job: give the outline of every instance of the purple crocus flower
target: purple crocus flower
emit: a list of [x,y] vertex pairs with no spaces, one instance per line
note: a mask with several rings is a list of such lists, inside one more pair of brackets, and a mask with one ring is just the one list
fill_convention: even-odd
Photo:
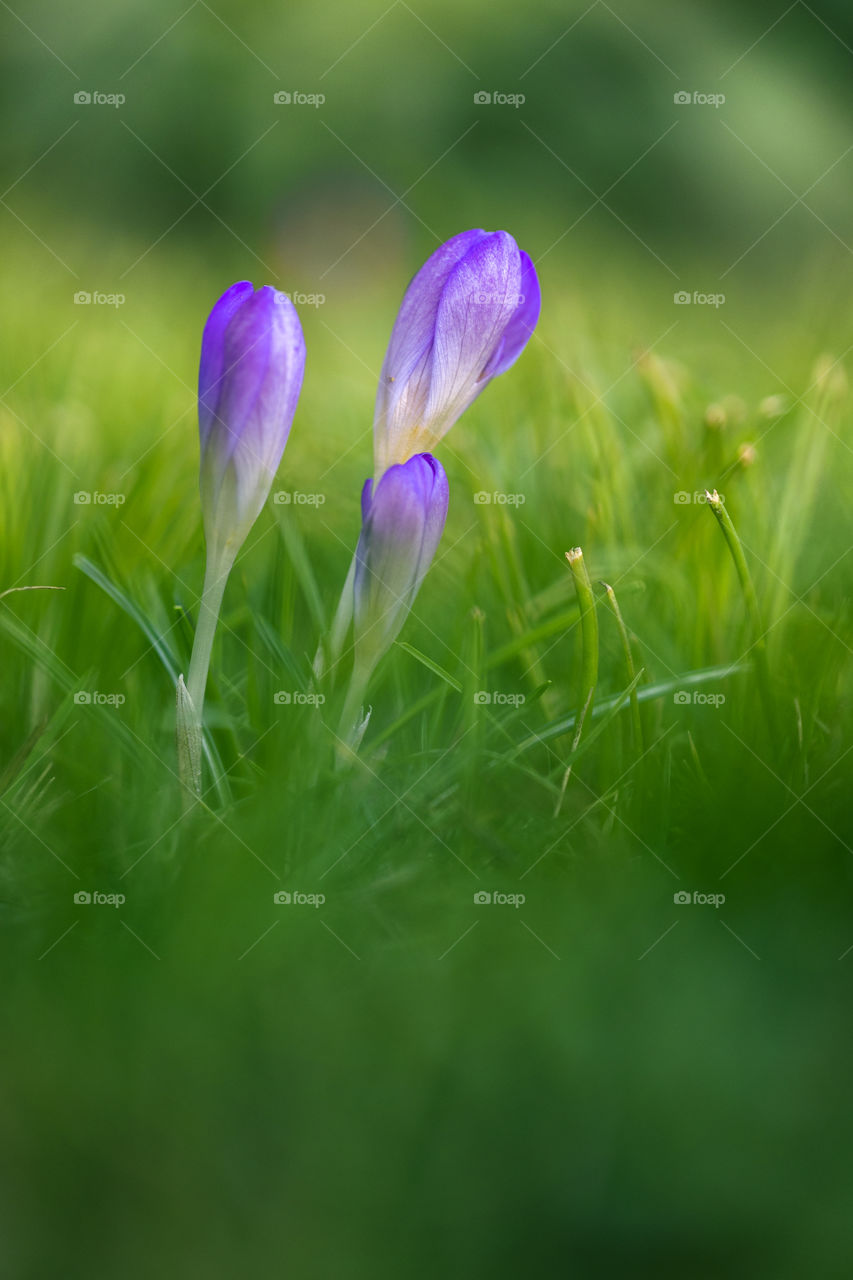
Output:
[[436,551],[445,525],[449,498],[448,480],[439,462],[429,454],[418,454],[403,464],[392,464],[377,483],[367,480],[362,495],[363,526],[356,553],[354,589],[354,663],[366,679],[401,630]]
[[199,378],[199,419],[201,450],[201,493],[208,550],[238,550],[266,500],[288,438],[303,379],[305,359],[305,345],[299,318],[290,298],[267,285],[255,291],[250,281],[233,284],[218,300],[208,318],[203,334]]
[[432,255],[410,283],[395,322],[380,379],[375,410],[374,441],[377,477],[394,464],[406,462],[414,453],[432,449],[491,380],[514,364],[535,329],[540,309],[540,288],[533,264],[508,232],[474,229],[451,238]]
[[234,283],[219,299],[208,317],[203,333],[199,377],[198,406],[201,450],[200,487],[206,542],[206,569],[187,681],[180,675],[177,688],[177,734],[179,774],[188,795],[201,795],[201,775],[203,704],[214,637],[227,579],[238,552],[266,500],[287,441],[302,384],[306,349],[298,316],[289,298],[268,285],[255,292],[251,282]]

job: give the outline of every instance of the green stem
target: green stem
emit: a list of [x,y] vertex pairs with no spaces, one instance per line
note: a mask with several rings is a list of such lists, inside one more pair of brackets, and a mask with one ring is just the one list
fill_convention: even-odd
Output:
[[203,706],[213,644],[225,588],[233,560],[224,567],[219,559],[214,563],[213,558],[209,556],[206,568],[203,590],[195,632],[187,684],[187,688],[200,724],[203,717]]
[[[608,583],[602,583],[609,604],[614,614],[619,632],[624,654],[629,686],[633,685],[635,680],[635,669],[629,636],[613,589]],[[634,742],[634,746],[638,756],[643,756],[643,739],[639,703],[636,687],[632,687],[630,701]]]
[[354,582],[357,557],[353,556],[331,627],[325,642],[321,642],[314,660],[314,674],[319,681],[326,672],[331,672],[337,664],[342,653],[348,629],[352,620],[354,603]]
[[208,554],[203,590],[195,632],[188,676],[185,689],[181,678],[178,693],[178,755],[179,773],[187,794],[201,795],[201,757],[203,730],[203,708],[212,650],[224,592],[234,560],[234,555]]
[[718,493],[714,490],[706,493],[707,502],[719,523],[732,558],[741,587],[753,636],[754,662],[760,693],[771,732],[776,728],[771,684],[764,630],[756,593],[740,539],[726,508]]
[[357,751],[366,725],[362,714],[366,692],[373,669],[356,663],[353,669],[339,724],[338,737],[340,741],[339,748],[339,761],[341,765]]

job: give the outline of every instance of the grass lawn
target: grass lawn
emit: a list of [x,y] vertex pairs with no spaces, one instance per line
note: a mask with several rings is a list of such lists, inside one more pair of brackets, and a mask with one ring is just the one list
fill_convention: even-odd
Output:
[[[851,717],[853,437],[843,318],[820,311],[816,282],[803,279],[784,316],[767,298],[685,307],[611,266],[603,276],[556,254],[542,266],[543,321],[518,366],[490,386],[437,450],[450,478],[450,517],[434,566],[371,691],[372,714],[357,763],[336,764],[336,732],[350,658],[317,690],[311,660],[332,616],[359,532],[359,488],[370,471],[375,380],[405,277],[302,311],[308,349],[305,389],[277,481],[229,581],[211,672],[204,804],[184,813],[175,774],[174,679],[187,668],[205,561],[197,489],[196,371],[202,324],[224,281],[214,262],[177,255],[127,289],[124,305],[75,305],[69,281],[34,292],[24,270],[6,261],[0,369],[0,476],[0,905],[5,983],[0,1141],[7,1159],[6,1257],[15,1276],[260,1275],[280,1266],[295,1276],[646,1275],[849,1275],[849,1087],[837,1064],[850,1051]],[[565,552],[581,546],[596,600],[598,672],[592,711],[575,733],[589,643]],[[705,489],[721,493],[756,593],[752,604]]]

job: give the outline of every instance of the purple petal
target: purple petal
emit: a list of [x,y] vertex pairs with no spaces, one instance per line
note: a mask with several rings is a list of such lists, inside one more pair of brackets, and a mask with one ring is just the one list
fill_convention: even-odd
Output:
[[245,302],[232,320],[225,334],[222,388],[216,416],[227,435],[227,451],[230,455],[238,448],[254,457],[257,463],[274,471],[284,449],[301,387],[304,370],[305,344],[296,310],[286,296],[266,285]]
[[459,261],[477,244],[488,238],[488,233],[479,228],[455,235],[437,249],[413,278],[407,289],[392,331],[380,378],[376,408],[376,417],[390,417],[401,395],[405,396],[415,414],[419,402],[425,404],[429,388],[428,363],[435,334],[436,313],[441,295],[449,276]]
[[206,440],[216,411],[223,368],[224,335],[229,322],[253,291],[251,282],[243,281],[234,284],[218,299],[209,316],[203,333],[198,385],[199,417],[202,445]]
[[452,423],[482,389],[485,371],[517,307],[521,288],[521,257],[514,239],[507,232],[495,232],[469,252],[452,273],[441,296],[436,317],[430,390],[426,418]]
[[372,499],[373,479],[367,479],[362,489],[361,500],[362,523],[366,522],[370,508]]
[[400,631],[434,555],[442,534],[447,513],[449,492],[446,476],[438,461],[429,455],[416,455],[404,464],[395,464],[385,472],[375,489],[358,545],[354,588],[356,643],[365,641],[377,661]]
[[378,476],[392,464],[404,462],[414,454],[433,448],[494,376],[511,366],[525,346],[538,320],[541,293],[533,264],[508,232],[474,230],[453,238],[436,252],[410,285],[393,330],[377,396],[374,429],[375,464]]
[[416,591],[432,562],[444,530],[449,504],[449,485],[443,467],[432,455],[425,453],[422,457],[432,471],[432,482],[427,501],[425,522],[419,562],[419,573]]
[[521,250],[521,297],[517,308],[505,330],[502,342],[495,352],[485,372],[487,378],[497,376],[506,371],[516,360],[528,342],[537,324],[541,306],[541,293],[538,278],[532,261],[525,252]]
[[228,292],[217,306],[205,332],[200,380],[207,393],[199,405],[201,441],[201,487],[206,533],[210,544],[244,538],[263,505],[286,444],[301,388],[306,350],[299,320],[291,300],[268,285],[253,293],[251,285],[240,284]]

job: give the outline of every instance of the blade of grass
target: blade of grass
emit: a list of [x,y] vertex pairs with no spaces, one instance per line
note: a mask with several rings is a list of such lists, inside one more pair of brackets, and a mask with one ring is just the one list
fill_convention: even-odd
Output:
[[[635,671],[629,636],[613,589],[608,583],[602,583],[608,602],[615,617],[621,640],[629,682],[634,683]],[[636,689],[634,688],[631,694],[632,727],[635,751],[638,758],[643,755],[643,743],[642,726]]]
[[743,594],[752,633],[756,676],[767,721],[772,735],[775,730],[775,717],[764,630],[755,590],[740,540],[730,516],[718,493],[714,490],[706,493],[707,502],[719,523],[734,563]]
[[[689,687],[717,681],[730,675],[743,673],[751,669],[751,663],[742,663],[714,667],[685,673],[672,679],[636,689],[639,703],[645,703]],[[526,751],[541,743],[564,735],[575,727],[577,717],[573,715],[546,727],[540,732],[526,739],[518,745],[517,754]],[[591,711],[591,720],[595,720],[609,712],[618,701],[620,707],[624,702],[624,695],[620,694],[597,704]]]
[[407,642],[396,641],[397,646],[402,649],[458,692],[462,693],[462,685],[448,673],[436,663]]
[[569,761],[566,767],[560,792],[555,808],[554,816],[558,817],[571,772],[572,765],[571,761],[577,751],[585,720],[591,710],[598,678],[599,644],[597,615],[593,591],[581,548],[577,546],[565,554],[572,574],[580,612],[582,649],[580,699],[576,730]]
[[[92,562],[85,556],[77,554],[72,562],[114,601],[140,628],[169,675],[176,690],[179,672],[177,660],[149,620],[125,592],[114,583]],[[230,791],[221,759],[206,728],[203,735],[203,752],[215,782],[220,802],[227,804],[230,800]]]

